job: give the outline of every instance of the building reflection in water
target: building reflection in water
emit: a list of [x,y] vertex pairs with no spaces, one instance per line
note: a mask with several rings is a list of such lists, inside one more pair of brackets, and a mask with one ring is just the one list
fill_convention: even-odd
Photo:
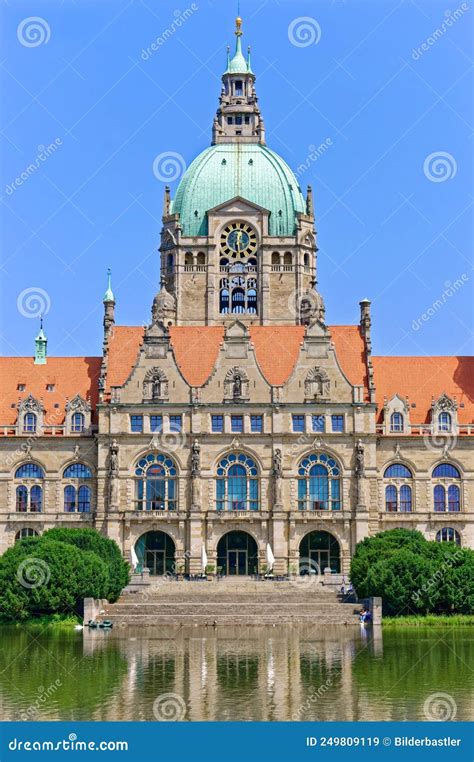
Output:
[[232,720],[282,721],[289,720],[360,720],[353,682],[353,661],[364,649],[376,659],[384,654],[381,627],[368,630],[351,627],[317,628],[305,625],[277,627],[193,627],[145,629],[138,636],[136,630],[119,627],[110,632],[84,630],[84,654],[90,654],[98,649],[116,647],[128,662],[128,672],[119,689],[93,719],[124,720],[153,720],[153,701],[163,693],[173,693],[183,698],[186,706],[186,719],[191,721]]

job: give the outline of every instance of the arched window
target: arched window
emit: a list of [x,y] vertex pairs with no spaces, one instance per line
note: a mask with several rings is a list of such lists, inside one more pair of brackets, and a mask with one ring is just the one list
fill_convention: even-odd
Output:
[[258,469],[253,459],[242,453],[238,454],[233,453],[221,459],[217,468],[216,493],[216,511],[223,511],[255,511],[259,510]]
[[340,468],[334,459],[324,454],[312,454],[302,460],[298,470],[298,510],[341,510]]
[[190,252],[186,252],[185,255],[185,266],[188,267],[192,267],[193,263],[193,254]]
[[136,497],[135,502],[136,510],[158,511],[175,511],[177,507],[177,469],[173,460],[165,455],[151,453],[140,459],[135,469],[136,483]]
[[[64,470],[63,478],[70,481],[64,488],[64,512],[82,512],[89,513],[91,510],[91,488],[88,483],[92,478],[92,471],[87,465],[80,463],[73,463]],[[84,480],[87,483],[83,484]]]
[[444,527],[438,531],[436,535],[436,542],[453,542],[457,544],[455,545],[461,546],[461,537],[458,531],[452,528],[448,527]]
[[293,261],[292,253],[290,252],[285,252],[284,255],[283,261],[285,266],[291,266]]
[[279,252],[274,252],[276,251],[272,252],[271,262],[272,266],[279,266],[280,264],[280,256]]
[[441,432],[446,432],[448,433],[452,431],[452,415],[448,412],[441,412],[438,417],[438,430]]
[[15,479],[21,480],[22,483],[16,487],[16,512],[42,512],[43,502],[43,486],[44,472],[42,468],[34,463],[25,463],[16,470],[15,475]]
[[29,527],[25,527],[18,531],[15,536],[15,542],[25,538],[39,536],[39,533],[35,530]]
[[304,255],[304,267],[309,267],[310,261],[309,255],[310,254],[306,253]]
[[34,463],[25,463],[16,470],[15,474],[15,478],[28,479],[44,479],[44,472],[41,467]]
[[220,313],[227,314],[229,311],[229,290],[226,288],[221,288],[220,295]]
[[65,469],[63,476],[64,478],[79,479],[92,479],[92,473],[91,469],[87,466],[81,463],[74,463]]
[[231,313],[243,314],[246,310],[245,309],[245,293],[243,288],[238,287],[232,290],[232,298]]
[[433,472],[432,477],[435,482],[433,491],[434,501],[434,512],[459,512],[461,508],[461,497],[460,488],[458,483],[461,477],[459,470],[451,464],[444,463],[437,466]]
[[72,415],[71,422],[71,431],[74,433],[83,433],[85,428],[85,417],[83,413],[77,412]]
[[37,429],[37,415],[32,412],[25,414],[23,421],[23,431],[29,433],[35,433]]
[[405,465],[398,463],[389,466],[384,473],[384,478],[390,482],[385,488],[385,508],[386,512],[412,512],[412,473]]
[[206,262],[206,256],[204,252],[199,252],[197,255],[197,265],[200,266],[204,266]]
[[399,412],[393,412],[390,417],[390,432],[403,432],[404,428],[404,424],[403,415]]

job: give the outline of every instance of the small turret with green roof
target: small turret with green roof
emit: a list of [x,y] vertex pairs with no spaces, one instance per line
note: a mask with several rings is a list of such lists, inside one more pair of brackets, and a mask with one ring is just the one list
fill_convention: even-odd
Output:
[[46,364],[47,360],[47,338],[44,332],[43,327],[43,318],[41,315],[40,322],[40,329],[38,334],[35,340],[35,357],[34,364]]
[[115,299],[114,295],[112,291],[111,282],[111,270],[112,269],[108,268],[107,273],[107,289],[104,295],[103,299],[103,303],[112,302],[115,304]]

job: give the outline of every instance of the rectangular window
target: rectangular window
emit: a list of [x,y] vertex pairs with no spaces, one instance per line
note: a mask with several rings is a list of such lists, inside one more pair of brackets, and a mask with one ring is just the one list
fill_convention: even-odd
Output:
[[332,432],[337,433],[344,432],[344,415],[332,415],[331,418]]
[[250,418],[251,426],[251,432],[256,433],[262,433],[263,429],[263,416],[261,415],[251,415],[251,420]]
[[292,422],[293,432],[300,433],[305,431],[305,415],[292,415]]
[[325,419],[324,415],[312,415],[312,431],[314,432],[323,433],[325,430]]
[[242,122],[242,117],[241,115],[237,115],[235,118],[235,124],[238,125],[242,125],[243,121]]
[[231,418],[231,431],[237,433],[243,433],[243,416],[239,415],[232,415]]
[[222,415],[211,415],[211,426],[212,432],[217,433],[222,433],[224,429],[224,419]]
[[250,118],[249,116],[245,116],[245,124],[248,124],[246,125],[250,124]]
[[136,433],[143,433],[143,415],[130,415],[131,432]]
[[243,83],[241,80],[237,80],[235,83],[235,95],[238,96],[242,96],[243,94]]
[[227,119],[227,123],[230,125],[234,124],[233,123],[233,117],[231,116],[230,115]]
[[161,433],[163,430],[163,419],[162,415],[150,415],[150,431],[153,433]]
[[169,418],[169,423],[170,431],[173,432],[181,432],[182,430],[182,416],[180,415],[171,415]]

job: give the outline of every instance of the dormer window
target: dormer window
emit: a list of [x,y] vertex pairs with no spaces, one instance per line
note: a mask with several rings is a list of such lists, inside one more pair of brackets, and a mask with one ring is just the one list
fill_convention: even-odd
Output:
[[390,432],[403,432],[404,426],[403,415],[399,412],[393,412],[390,417]]
[[22,383],[19,383],[17,386],[17,390],[20,391],[25,391],[26,387],[26,384]]
[[46,385],[46,391],[49,392],[54,392],[55,390],[55,385],[50,383]]
[[451,432],[452,428],[452,418],[450,412],[441,412],[438,417],[438,425],[439,431],[447,433]]
[[25,433],[35,433],[37,429],[37,418],[36,414],[32,413],[27,413],[24,417],[24,422],[23,429]]

